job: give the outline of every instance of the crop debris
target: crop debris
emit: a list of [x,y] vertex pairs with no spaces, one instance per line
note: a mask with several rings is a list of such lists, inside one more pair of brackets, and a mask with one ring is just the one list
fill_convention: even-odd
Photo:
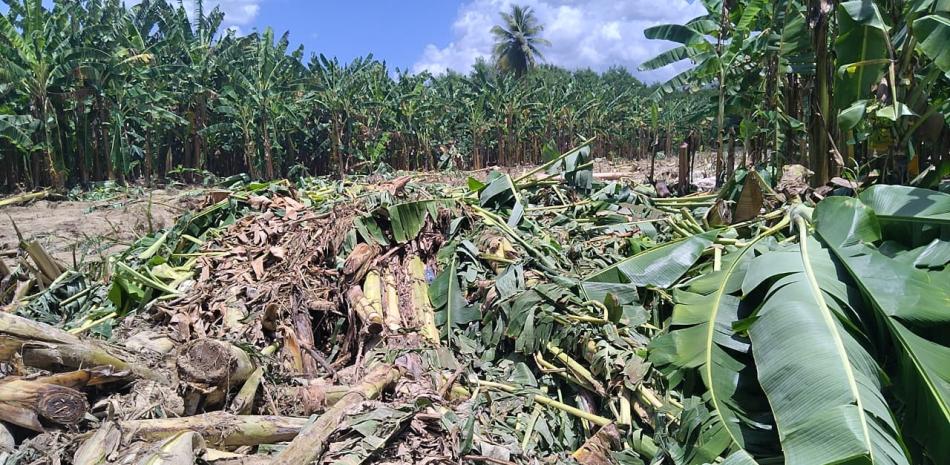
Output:
[[586,144],[517,177],[499,171],[461,183],[431,183],[415,175],[369,179],[243,182],[209,192],[202,207],[182,214],[173,225],[142,237],[99,268],[67,267],[24,237],[13,266],[1,268],[0,359],[4,376],[0,382],[0,452],[8,463],[49,464],[360,464],[516,464],[889,463],[946,463],[950,433],[947,327],[950,195],[917,188],[885,185],[840,187],[832,193],[773,191],[772,184],[795,189],[794,178],[777,181],[774,171],[741,170],[719,191],[662,199],[651,186],[595,176]]

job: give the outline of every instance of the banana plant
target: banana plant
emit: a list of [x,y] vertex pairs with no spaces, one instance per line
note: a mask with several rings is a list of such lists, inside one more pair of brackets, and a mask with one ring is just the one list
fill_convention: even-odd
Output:
[[38,124],[16,125],[22,142],[22,131],[35,127],[31,149],[36,150],[44,173],[33,173],[33,177],[46,176],[54,186],[61,187],[65,184],[65,164],[62,158],[63,151],[58,136],[60,122],[51,95],[66,86],[67,77],[77,65],[68,34],[69,17],[76,7],[72,4],[57,4],[52,11],[47,11],[40,0],[3,0],[9,11],[6,16],[0,15],[0,80],[11,84],[17,92],[28,98],[30,109],[29,116]]

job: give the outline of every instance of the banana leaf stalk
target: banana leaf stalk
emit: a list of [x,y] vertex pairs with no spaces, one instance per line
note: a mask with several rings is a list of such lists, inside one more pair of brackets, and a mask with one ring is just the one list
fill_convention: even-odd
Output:
[[583,141],[577,146],[571,150],[525,173],[513,181],[516,186],[523,181],[532,177],[537,173],[544,171],[570,156],[580,151],[596,139],[596,137],[592,137]]
[[69,334],[81,334],[90,329],[101,324],[114,319],[118,315],[117,312],[112,312],[98,319],[90,321],[88,320],[84,322],[81,326],[68,330]]
[[692,203],[710,203],[716,199],[719,195],[718,193],[714,193],[710,194],[692,194],[687,196],[664,198],[655,198],[651,199],[654,204],[671,205],[678,205]]
[[118,422],[119,429],[126,432],[128,440],[158,441],[175,435],[183,431],[194,431],[201,435],[209,445],[224,447],[252,446],[289,441],[295,437],[310,420],[306,418],[273,416],[235,415],[224,412],[214,412],[185,417],[142,420],[130,420]]
[[[548,397],[537,394],[532,394],[532,398],[537,402],[544,405],[555,408],[569,414],[588,421],[599,426],[604,426],[613,422],[610,419],[590,413]],[[496,390],[514,394],[519,392],[520,388],[506,384],[482,380],[478,380],[478,386],[491,390]]]
[[65,268],[52,258],[40,244],[34,241],[24,242],[20,245],[27,253],[36,265],[39,270],[48,283],[52,283],[65,272]]
[[171,229],[165,231],[162,235],[157,238],[153,244],[140,254],[138,255],[138,259],[143,261],[148,260],[154,256],[160,249],[165,243],[171,230]]
[[530,255],[538,261],[540,265],[551,270],[556,269],[556,264],[552,261],[550,257],[540,252],[528,242],[517,232],[507,225],[507,223],[496,215],[488,211],[476,206],[471,206],[472,209],[486,220],[486,222],[499,229],[512,239],[517,242],[528,251]]
[[168,381],[146,366],[119,355],[93,342],[84,340],[63,330],[18,316],[0,312],[0,360],[10,361],[15,354],[20,354],[25,365],[55,371],[85,367],[111,366],[115,371],[128,371],[135,376],[162,382]]
[[277,455],[271,465],[302,465],[309,464],[320,458],[327,449],[330,436],[341,422],[345,414],[359,403],[379,397],[384,389],[398,380],[403,375],[403,369],[393,365],[384,364],[378,366],[368,373],[359,384],[355,386],[332,407],[313,422],[308,424],[293,440],[288,446]]
[[230,406],[229,411],[239,415],[245,415],[251,413],[255,397],[263,377],[263,367],[259,367],[245,380],[244,384],[232,400]]
[[549,341],[545,347],[553,356],[567,367],[569,371],[579,379],[584,387],[601,396],[606,396],[606,391],[601,383],[594,377],[592,373],[571,357],[561,349]]

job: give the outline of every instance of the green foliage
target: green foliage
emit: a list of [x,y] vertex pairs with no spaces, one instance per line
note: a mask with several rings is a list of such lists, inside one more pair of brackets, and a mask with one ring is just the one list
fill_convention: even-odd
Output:
[[[718,110],[706,109],[706,116],[716,118],[724,146],[731,137],[730,128],[738,129],[754,164],[766,159],[777,166],[795,161],[809,166],[816,175],[813,185],[825,184],[834,173],[849,165],[849,156],[873,165],[892,181],[909,181],[902,168],[894,169],[893,159],[901,163],[923,154],[925,162],[939,167],[942,152],[946,154],[948,125],[928,118],[944,112],[945,90],[950,79],[945,43],[949,33],[947,3],[938,1],[896,2],[873,1],[807,2],[796,0],[770,2],[747,0],[736,2],[705,2],[707,13],[684,24],[658,25],[645,30],[646,37],[679,44],[642,64],[640,69],[654,69],[689,60],[693,66],[659,87],[664,92],[715,86],[719,89]],[[716,179],[725,179],[734,166],[727,166],[720,147]],[[812,152],[807,160],[799,156],[807,150]],[[879,159],[872,156],[874,152],[886,154]],[[739,129],[731,121],[742,121]]]
[[[572,71],[539,64],[542,28],[529,9],[517,9],[504,18],[498,31],[510,40],[498,65],[513,72],[501,72],[481,62],[467,75],[450,72],[440,75],[393,70],[370,55],[346,63],[317,54],[307,59],[303,50],[290,48],[288,36],[266,28],[243,37],[220,29],[224,14],[219,10],[187,12],[177,2],[165,0],[142,2],[126,8],[118,1],[58,2],[48,8],[39,0],[10,0],[10,10],[0,20],[0,154],[12,164],[12,175],[3,179],[5,190],[20,182],[37,186],[141,178],[149,181],[170,176],[177,167],[185,182],[196,182],[203,171],[224,177],[246,172],[253,179],[273,179],[304,169],[313,175],[368,173],[383,165],[399,169],[430,169],[450,158],[455,169],[541,162],[544,143],[555,141],[558,151],[592,135],[607,157],[632,157],[644,154],[647,140],[657,136],[645,130],[648,112],[642,98],[652,91],[619,66],[598,74],[588,70]],[[677,139],[695,125],[687,116],[692,109],[679,94],[662,108],[662,131]],[[521,44],[532,52],[518,59]],[[26,40],[36,35],[44,41]]]

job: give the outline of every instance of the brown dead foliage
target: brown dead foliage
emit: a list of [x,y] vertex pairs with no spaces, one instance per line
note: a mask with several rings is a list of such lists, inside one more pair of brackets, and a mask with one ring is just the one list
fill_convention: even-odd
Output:
[[[86,369],[37,377],[6,377],[8,386],[28,385],[39,393],[67,396],[54,405],[36,398],[0,398],[0,407],[8,402],[8,413],[25,415],[21,424],[42,434],[19,444],[25,463],[46,464],[60,463],[107,464],[147,462],[163,450],[175,457],[199,457],[207,463],[256,463],[269,457],[257,454],[261,445],[290,441],[304,430],[309,415],[328,415],[345,420],[383,405],[413,406],[424,399],[428,405],[410,413],[374,455],[374,462],[391,464],[459,462],[460,430],[447,430],[438,418],[454,409],[453,377],[413,358],[398,367],[398,376],[366,392],[367,375],[387,366],[386,354],[438,350],[439,338],[428,302],[425,271],[433,266],[452,217],[447,210],[426,221],[420,233],[410,241],[385,247],[361,242],[344,246],[356,216],[367,214],[360,199],[342,200],[327,210],[310,209],[293,191],[288,195],[250,196],[246,200],[252,211],[206,241],[194,260],[193,279],[182,284],[173,298],[153,302],[120,324],[107,354],[84,349],[100,358],[118,352],[128,367]],[[373,331],[355,308],[368,272],[381,276],[381,296],[386,322]],[[68,353],[82,338],[63,335],[61,347],[46,341],[20,341],[8,354],[18,376],[58,367],[29,365],[38,357],[22,360],[20,346]],[[332,442],[339,439],[344,421],[318,436],[329,448],[320,463],[328,463],[337,455]],[[409,177],[380,185],[392,195],[404,194]],[[208,204],[222,197],[211,195]]]

